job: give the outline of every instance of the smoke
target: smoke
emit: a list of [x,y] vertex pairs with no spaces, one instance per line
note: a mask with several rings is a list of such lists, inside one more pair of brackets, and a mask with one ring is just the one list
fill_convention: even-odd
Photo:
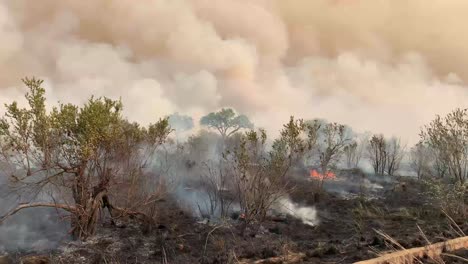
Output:
[[411,143],[416,142],[419,128],[438,114],[444,114],[454,108],[466,106],[468,91],[465,82],[468,77],[468,39],[464,34],[463,12],[468,6],[465,0],[406,1],[338,0],[289,0],[220,0],[215,2],[207,0],[148,0],[138,4],[130,0],[84,2],[68,0],[27,1],[23,0],[0,0],[0,77],[1,103],[20,97],[25,90],[19,81],[20,77],[35,75],[45,79],[50,99],[80,103],[92,94],[123,98],[129,118],[145,123],[154,121],[159,117],[176,111],[197,117],[224,106],[230,106],[250,116],[256,124],[275,133],[291,114],[305,118],[322,118],[345,123],[361,131],[367,130],[400,136]]
[[288,198],[283,198],[278,202],[279,204],[279,210],[282,212],[300,220],[305,224],[307,225],[314,226],[318,225],[319,221],[317,217],[317,212],[315,208],[313,207],[303,207],[299,206],[294,203]]
[[[161,116],[177,112],[192,116],[196,122],[200,116],[223,107],[232,107],[250,117],[255,123],[274,134],[291,115],[307,119],[320,118],[347,124],[359,131],[373,131],[402,137],[409,145],[417,141],[420,127],[431,120],[435,114],[444,114],[456,107],[466,107],[468,92],[466,84],[468,77],[468,38],[465,33],[465,12],[468,8],[466,0],[288,0],[149,0],[137,2],[130,0],[99,1],[51,0],[32,1],[22,0],[0,0],[0,104],[21,99],[26,89],[19,80],[27,75],[44,78],[49,102],[62,101],[82,104],[91,95],[122,98],[126,114],[130,119],[144,123],[154,122]],[[39,236],[33,234],[34,225],[50,221],[47,215],[38,222],[32,210],[10,219],[8,227],[22,232],[12,234],[6,226],[0,226],[0,245],[16,239],[24,240],[8,244],[29,247]],[[316,224],[316,213],[313,208],[299,207],[285,199],[287,211],[309,224]],[[213,147],[207,147],[204,156],[216,155]],[[191,201],[207,199],[194,193]],[[11,204],[0,199],[1,209]],[[0,187],[6,186],[0,176]],[[209,144],[202,140],[193,144]],[[41,233],[54,234],[50,230]]]
[[[70,227],[69,223],[62,218],[66,215],[56,210],[48,208],[32,208],[30,209],[21,211],[6,220],[0,224],[0,255],[7,252],[11,253],[25,251],[34,251],[39,252],[49,250],[56,249],[59,244],[70,239],[67,233]],[[33,199],[24,194],[15,195],[15,190],[6,182],[6,178],[3,172],[5,168],[1,166],[0,176],[0,216],[2,216],[10,210],[20,202]],[[39,197],[34,197],[39,201],[52,202],[44,194]]]

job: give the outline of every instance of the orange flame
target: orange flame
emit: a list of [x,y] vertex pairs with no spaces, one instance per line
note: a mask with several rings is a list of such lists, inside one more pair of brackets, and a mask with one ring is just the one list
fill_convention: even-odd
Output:
[[323,180],[326,179],[336,179],[336,175],[332,172],[328,171],[327,172],[323,174],[318,172],[317,170],[313,169],[314,170],[310,170],[310,177],[313,179]]

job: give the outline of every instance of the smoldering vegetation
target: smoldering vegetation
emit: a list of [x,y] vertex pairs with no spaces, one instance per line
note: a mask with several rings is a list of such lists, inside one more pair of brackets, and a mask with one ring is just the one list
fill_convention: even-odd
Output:
[[[290,116],[276,138],[270,138],[266,130],[255,127],[248,117],[230,108],[224,108],[196,120],[189,116],[176,113],[146,127],[130,122],[121,114],[122,102],[104,98],[91,98],[84,106],[62,105],[49,112],[45,107],[45,93],[41,80],[23,79],[30,91],[26,96],[29,107],[20,108],[14,103],[7,105],[7,114],[0,120],[3,165],[2,184],[2,214],[0,226],[2,249],[9,257],[26,258],[48,253],[47,261],[74,263],[105,262],[166,263],[239,263],[282,258],[292,262],[340,261],[356,261],[377,255],[366,249],[388,250],[394,238],[405,248],[462,236],[468,229],[467,214],[466,164],[468,155],[466,138],[467,110],[457,109],[445,117],[439,117],[422,129],[420,143],[409,149],[399,138],[387,138],[380,134],[358,134],[351,127],[322,119],[304,120]],[[413,170],[413,176],[404,174],[406,168]],[[192,130],[197,122],[203,129]]]
[[[466,234],[467,123],[466,108],[468,47],[463,18],[468,5],[464,0],[427,1],[321,0],[274,1],[228,0],[146,0],[143,6],[131,0],[101,1],[49,0],[0,0],[0,103],[8,105],[0,110],[0,160],[0,251],[19,258],[28,253],[54,254],[39,257],[63,263],[156,263],[171,263],[334,262],[345,263],[371,257],[396,248],[387,237],[392,237],[399,243],[398,248],[422,245]],[[30,74],[45,80],[24,78]]]
[[[32,208],[29,210],[21,212],[7,220],[7,223],[0,225],[0,252],[4,254],[8,252],[12,254],[30,252],[41,252],[52,251],[58,248],[60,244],[70,241],[70,236],[66,233],[70,226],[66,217],[67,215],[59,210],[51,208]],[[35,194],[29,190],[25,189],[17,190],[12,182],[9,182],[9,176],[6,172],[8,167],[3,163],[0,174],[0,215],[4,215],[15,207],[20,203],[32,201],[49,201],[52,199],[45,193]]]

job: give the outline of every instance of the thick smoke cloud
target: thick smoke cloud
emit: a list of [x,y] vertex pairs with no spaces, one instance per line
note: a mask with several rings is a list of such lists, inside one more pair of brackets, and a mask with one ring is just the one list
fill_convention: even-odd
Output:
[[50,99],[80,103],[92,94],[123,98],[129,118],[146,123],[176,111],[196,117],[224,106],[230,106],[251,116],[255,123],[274,132],[291,114],[305,118],[321,118],[346,123],[358,130],[370,130],[400,136],[411,143],[416,141],[420,126],[432,119],[435,114],[444,114],[456,107],[467,107],[468,90],[464,83],[468,77],[468,38],[464,33],[464,10],[468,10],[468,2],[461,0],[381,0],[290,0],[153,0],[137,1],[127,0],[105,1],[45,0],[39,1],[15,0],[0,0],[0,103],[20,97],[25,90],[19,81],[20,77],[35,75],[45,79]]

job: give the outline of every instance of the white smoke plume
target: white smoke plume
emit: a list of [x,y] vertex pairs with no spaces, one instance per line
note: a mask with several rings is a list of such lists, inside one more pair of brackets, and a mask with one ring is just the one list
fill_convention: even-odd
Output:
[[384,0],[380,1],[368,0],[153,0],[138,1],[126,0],[102,1],[46,0],[38,1],[16,0],[0,0],[0,104],[18,98],[25,92],[19,78],[34,75],[45,79],[51,101],[59,100],[80,103],[92,94],[122,97],[129,118],[145,123],[176,111],[197,117],[224,106],[230,106],[250,116],[256,124],[275,132],[290,114],[305,118],[322,118],[347,124],[361,131],[368,130],[402,137],[411,144],[417,140],[420,127],[438,114],[444,114],[456,107],[466,107],[468,92],[465,82],[468,77],[468,38],[464,32],[464,19],[468,4],[466,0]]
[[304,207],[297,205],[294,203],[288,198],[282,198],[278,203],[279,210],[284,213],[289,215],[302,221],[305,225],[315,226],[319,224],[319,222],[316,209],[313,207]]

